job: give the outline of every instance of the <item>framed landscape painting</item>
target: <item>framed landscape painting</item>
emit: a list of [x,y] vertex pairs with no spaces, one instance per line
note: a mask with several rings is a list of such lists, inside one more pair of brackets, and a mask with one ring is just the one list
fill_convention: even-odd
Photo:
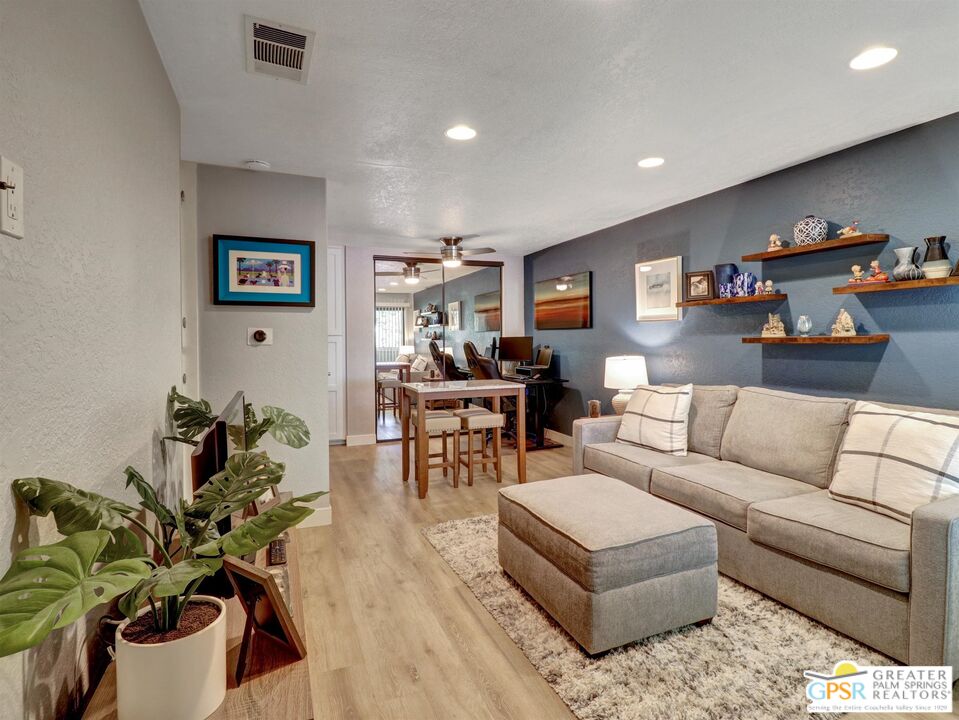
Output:
[[680,320],[682,311],[676,304],[681,301],[682,273],[682,256],[676,256],[653,261],[639,262],[635,266],[636,300],[636,321]]
[[220,305],[251,305],[315,307],[315,245],[313,241],[275,239],[239,236],[213,235],[211,239],[212,303]]
[[501,295],[499,290],[474,296],[474,332],[499,332],[501,328]]
[[536,282],[534,289],[534,313],[535,329],[541,330],[554,329],[578,329],[591,328],[591,271],[564,276]]

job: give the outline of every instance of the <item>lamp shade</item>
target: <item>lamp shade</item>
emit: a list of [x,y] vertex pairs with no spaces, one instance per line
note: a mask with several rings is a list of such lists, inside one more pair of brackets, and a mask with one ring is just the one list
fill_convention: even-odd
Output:
[[403,345],[399,347],[399,354],[406,355],[411,355],[415,354],[415,347],[412,345]]
[[617,356],[606,358],[604,386],[610,389],[632,389],[638,386],[648,384],[647,368],[644,356]]

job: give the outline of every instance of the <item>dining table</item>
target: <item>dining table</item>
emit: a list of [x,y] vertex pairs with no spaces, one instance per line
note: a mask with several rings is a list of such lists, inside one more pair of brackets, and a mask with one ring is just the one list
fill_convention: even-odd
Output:
[[[429,402],[447,400],[477,400],[490,398],[493,413],[500,412],[501,399],[505,397],[516,397],[516,438],[525,439],[526,397],[526,387],[521,383],[503,380],[473,380],[421,382],[406,382],[401,385],[402,464],[402,481],[408,483],[410,474],[410,448],[411,430],[415,430],[414,463],[418,496],[421,500],[427,496],[429,480],[429,437],[425,428],[426,412],[417,412],[417,428],[412,428],[411,409],[413,405],[425,408]],[[518,440],[516,455],[518,483],[526,483],[526,443]],[[494,436],[494,454],[499,455],[499,438]]]
[[377,373],[382,372],[386,372],[396,370],[398,379],[402,381],[410,381],[411,377],[411,363],[398,361],[377,361],[375,365]]

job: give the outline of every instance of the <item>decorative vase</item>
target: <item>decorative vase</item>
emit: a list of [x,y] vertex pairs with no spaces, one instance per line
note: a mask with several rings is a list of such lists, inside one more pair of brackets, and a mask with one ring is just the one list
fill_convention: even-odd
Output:
[[798,245],[806,245],[818,243],[826,240],[828,232],[828,225],[826,220],[812,215],[808,215],[794,225],[794,242]]
[[811,318],[807,315],[800,315],[797,321],[797,329],[803,337],[807,336],[812,327]]
[[927,246],[922,267],[922,270],[926,278],[932,279],[948,277],[952,271],[952,267],[948,259],[944,245],[945,236],[926,237],[925,240]]
[[915,254],[919,248],[913,246],[895,248],[894,252],[897,259],[897,263],[892,272],[893,278],[897,281],[909,281],[922,279],[924,276],[922,269],[917,266],[914,261]]
[[734,283],[734,278],[738,271],[737,265],[733,263],[727,263],[723,264],[714,265],[715,279],[717,286],[724,284]]
[[[117,716],[119,720],[203,720],[215,711],[224,700],[226,689],[226,644],[227,624],[225,603],[219,598],[197,595],[190,601],[215,604],[221,612],[214,621],[195,633],[172,641],[149,644],[131,643],[121,636],[129,621],[122,622],[116,629],[116,648]],[[152,611],[147,606],[139,615]]]
[[732,281],[728,283],[722,283],[718,285],[720,298],[732,298],[735,294],[735,285]]
[[743,272],[735,274],[735,296],[739,297],[750,296],[755,293],[756,282],[756,278],[754,274],[749,272]]

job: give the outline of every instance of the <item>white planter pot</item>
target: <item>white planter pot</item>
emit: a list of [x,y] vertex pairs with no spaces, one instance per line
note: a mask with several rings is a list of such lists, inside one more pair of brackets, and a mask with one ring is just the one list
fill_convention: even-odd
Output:
[[[149,645],[131,643],[123,639],[122,632],[129,621],[120,624],[116,631],[117,712],[120,720],[203,720],[215,711],[224,699],[226,690],[226,605],[218,597],[194,596],[193,601],[203,601],[215,604],[220,608],[220,614],[212,624],[189,636],[168,642]],[[146,607],[140,614],[150,611]]]

